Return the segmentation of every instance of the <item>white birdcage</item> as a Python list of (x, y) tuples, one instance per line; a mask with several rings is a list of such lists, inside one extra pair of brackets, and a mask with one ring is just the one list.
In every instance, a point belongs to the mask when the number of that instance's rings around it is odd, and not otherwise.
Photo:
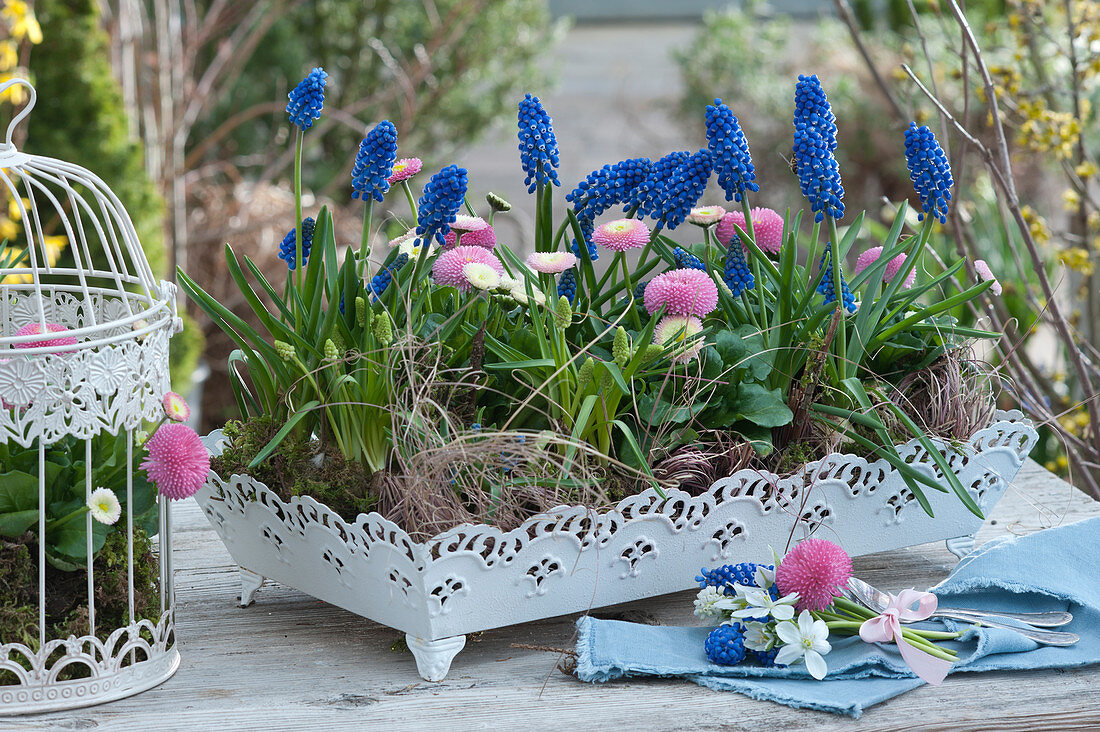
[[(134, 439), (144, 422), (163, 418), (162, 398), (169, 389), (169, 337), (182, 326), (176, 315), (174, 285), (155, 279), (126, 210), (100, 178), (75, 164), (19, 152), (12, 143), (12, 131), (31, 111), (37, 97), (29, 82), (14, 79), (0, 86), (0, 94), (15, 83), (29, 88), (29, 103), (12, 119), (0, 149), (0, 192), (10, 203), (15, 245), (26, 259), (0, 262), (0, 443), (6, 456), (16, 449), (31, 463), (37, 449), (37, 502), (29, 509), (0, 503), (0, 510), (38, 511), (28, 530), (38, 536), (36, 544), (23, 533), (23, 544), (0, 545), (0, 554), (14, 549), (38, 566), (37, 637), (30, 631), (21, 639), (0, 638), (0, 716), (78, 707), (117, 699), (152, 687), (170, 677), (180, 663), (173, 632), (173, 603), (169, 517), (165, 498), (157, 495), (155, 516), (151, 508), (141, 516), (158, 538), (150, 544), (159, 580), (142, 599), (153, 615), (159, 598), (159, 617), (138, 617), (135, 608), (135, 526), (134, 475), (140, 445)], [(87, 611), (85, 636), (50, 637), (47, 606), (53, 580), (61, 574), (54, 554), (47, 558), (47, 530), (56, 531), (57, 524), (47, 524), (47, 450), (62, 444), (79, 456), (82, 452), (85, 501), (93, 490), (93, 440), (107, 435), (117, 435), (117, 450), (125, 452), (125, 464), (112, 474), (112, 480), (125, 483), (117, 498), (125, 501), (121, 518), (109, 530), (125, 532), (127, 609), (118, 611), (129, 621), (116, 628), (97, 623), (96, 590), (105, 570), (93, 566), (95, 534), (91, 511), (70, 521), (77, 532), (83, 523), (85, 563), (68, 568), (69, 591)], [(57, 266), (59, 250), (67, 248), (74, 264), (70, 267)], [(78, 578), (73, 589), (72, 570), (87, 573), (86, 589)], [(78, 501), (80, 479), (67, 485)], [(28, 325), (38, 333), (16, 334)], [(82, 474), (74, 460), (71, 475)]]

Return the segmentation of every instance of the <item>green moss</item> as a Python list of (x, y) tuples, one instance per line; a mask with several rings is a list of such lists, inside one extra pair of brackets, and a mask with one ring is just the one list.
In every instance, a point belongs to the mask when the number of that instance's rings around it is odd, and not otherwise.
[[(38, 649), (39, 625), (37, 549), (34, 535), (29, 533), (14, 542), (0, 540), (0, 643), (22, 643), (34, 650)], [(94, 562), (96, 625), (96, 635), (103, 641), (116, 629), (129, 624), (127, 544), (124, 532), (112, 531)], [(47, 640), (89, 634), (87, 606), (87, 575), (85, 571), (63, 572), (47, 564), (46, 579)], [(159, 563), (152, 551), (152, 542), (141, 529), (134, 529), (134, 593), (135, 619), (160, 620)], [(61, 673), (61, 680), (86, 677), (87, 669), (76, 663)], [(10, 672), (0, 671), (0, 686), (16, 684), (18, 679)]]
[(251, 461), (271, 440), (278, 428), (270, 418), (261, 417), (242, 422), (231, 419), (222, 430), (229, 443), (222, 455), (212, 460), (212, 468), (221, 475), (247, 474), (268, 486), (284, 500), (297, 496), (309, 496), (332, 509), (347, 520), (352, 521), (361, 513), (372, 511), (377, 499), (372, 490), (374, 476), (365, 466), (346, 461), (337, 449), (324, 447), (319, 443), (288, 436), (270, 456), (254, 467), (250, 466)]

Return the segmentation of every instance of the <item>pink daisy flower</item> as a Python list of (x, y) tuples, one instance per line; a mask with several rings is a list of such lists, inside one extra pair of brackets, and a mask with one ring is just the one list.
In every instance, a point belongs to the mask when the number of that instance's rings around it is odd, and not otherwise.
[(209, 454), (196, 433), (188, 426), (176, 423), (162, 425), (146, 444), (149, 454), (140, 466), (157, 487), (159, 493), (173, 500), (180, 500), (194, 495), (206, 481), (210, 466)]
[(692, 316), (684, 316), (670, 315), (662, 318), (657, 325), (654, 332), (654, 342), (672, 350), (673, 354), (672, 359), (674, 363), (686, 363), (697, 357), (703, 346), (703, 339), (697, 337), (703, 330), (703, 324), (699, 318)]
[(650, 241), (650, 230), (642, 221), (635, 219), (621, 219), (605, 223), (596, 228), (591, 237), (592, 242), (617, 252), (622, 252), (634, 248), (642, 247)]
[[(775, 211), (768, 208), (756, 207), (751, 210), (753, 222), (753, 232), (757, 245), (762, 251), (772, 254), (779, 254), (782, 245), (783, 233), (783, 218)], [(736, 226), (747, 231), (744, 213), (740, 211), (732, 211), (725, 214), (719, 222), (715, 230), (715, 234), (721, 247), (727, 247), (737, 233)]]
[(166, 417), (171, 420), (177, 422), (186, 422), (189, 418), (191, 414), (191, 410), (185, 399), (177, 393), (170, 391), (163, 396), (162, 403)]
[(465, 246), (476, 246), (492, 250), (496, 244), (495, 229), (482, 218), (463, 215), (458, 215), (455, 222), (450, 224), (451, 229), (445, 236), (445, 247), (452, 247), (458, 242)]
[(422, 161), (418, 158), (413, 157), (400, 159), (393, 164), (392, 174), (388, 179), (388, 183), (392, 185), (396, 183), (404, 181), (410, 178), (422, 170)]
[(498, 275), (504, 275), (503, 264), (493, 253), (479, 246), (470, 246), (463, 244), (441, 252), (433, 264), (432, 276), (436, 283), (442, 286), (449, 286), (454, 287), (464, 293), (471, 292), (472, 286), (464, 273), (465, 264), (476, 263), (488, 265)]
[[(853, 273), (858, 274), (879, 259), (883, 250), (882, 245), (868, 249), (859, 255)], [(891, 282), (906, 262), (906, 253), (900, 253), (888, 263), (882, 278), (884, 282)], [(902, 285), (903, 289), (910, 289), (915, 282), (916, 274), (915, 267), (907, 276)]]
[(974, 267), (976, 272), (982, 281), (987, 281), (992, 280), (994, 284), (990, 288), (994, 295), (1000, 296), (1002, 293), (1002, 288), (999, 282), (992, 272), (985, 260), (974, 260)]
[(718, 222), (725, 215), (726, 211), (721, 205), (692, 208), (686, 220), (693, 224), (704, 227)]
[(546, 274), (556, 274), (561, 273), (575, 266), (578, 258), (570, 252), (537, 252), (527, 256), (526, 263), (534, 271)]
[(715, 284), (708, 274), (700, 270), (684, 268), (666, 272), (653, 278), (646, 287), (644, 293), (644, 304), (647, 311), (652, 315), (663, 307), (666, 315), (693, 316), (702, 318), (715, 309), (718, 302), (718, 292)]
[(776, 583), (782, 595), (798, 592), (799, 596), (798, 610), (822, 610), (829, 606), (847, 584), (852, 575), (852, 562), (850, 556), (838, 545), (828, 540), (810, 538), (802, 541), (783, 558), (776, 570)]
[[(38, 340), (15, 344), (15, 348), (29, 348), (72, 345), (77, 345), (77, 339), (72, 336), (63, 336), (55, 338)], [(39, 323), (28, 323), (16, 331), (15, 336), (35, 335), (44, 333)], [(46, 332), (55, 334), (66, 333), (68, 329), (58, 324), (46, 323)]]

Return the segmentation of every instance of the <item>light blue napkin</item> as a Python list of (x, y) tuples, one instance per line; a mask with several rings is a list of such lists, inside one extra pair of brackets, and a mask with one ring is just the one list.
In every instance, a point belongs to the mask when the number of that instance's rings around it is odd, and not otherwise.
[[(944, 582), (933, 589), (943, 604), (1016, 612), (1068, 610), (1075, 616), (1073, 622), (1061, 629), (1079, 634), (1081, 641), (1072, 647), (1041, 646), (1007, 629), (971, 629), (958, 641), (940, 643), (959, 652), (951, 673), (1082, 666), (1100, 662), (1100, 574), (1096, 569), (1096, 557), (1100, 555), (1100, 517), (1023, 536), (992, 540), (964, 559)], [(584, 681), (599, 682), (631, 676), (682, 677), (713, 689), (737, 691), (756, 699), (767, 699), (795, 707), (817, 709), (859, 717), (865, 708), (920, 686), (924, 682), (912, 675), (893, 644), (866, 644), (856, 636), (837, 640), (826, 658), (830, 672), (824, 681), (813, 680), (802, 665), (784, 669), (759, 667), (748, 662), (732, 667), (709, 663), (702, 646), (712, 627), (674, 627), (645, 625), (583, 617), (578, 621), (577, 676)]]

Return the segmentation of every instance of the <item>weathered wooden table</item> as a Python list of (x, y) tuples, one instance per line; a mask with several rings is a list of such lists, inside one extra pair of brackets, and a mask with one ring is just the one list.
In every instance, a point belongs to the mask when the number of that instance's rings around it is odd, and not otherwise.
[[(400, 633), (278, 585), (265, 585), (251, 608), (236, 607), (240, 587), (235, 565), (195, 504), (189, 501), (175, 507), (176, 544), (177, 632), (183, 663), (178, 673), (162, 686), (130, 699), (78, 711), (0, 720), (0, 729), (289, 729), (532, 729), (536, 728), (704, 730), (715, 729), (893, 729), (1012, 730), (1100, 728), (1100, 668), (1011, 673), (959, 674), (938, 687), (924, 686), (871, 709), (858, 721), (822, 712), (797, 710), (731, 693), (718, 693), (680, 680), (633, 680), (590, 686), (556, 670), (561, 654), (530, 647), (570, 648), (576, 615), (491, 631), (472, 637), (443, 684), (422, 682)], [(1029, 460), (978, 536), (979, 543), (1005, 533), (1024, 534), (1100, 514), (1100, 505)], [(956, 561), (941, 543), (858, 558), (856, 573), (887, 589), (930, 586), (947, 574)], [(695, 624), (690, 592), (598, 610), (600, 616), (670, 624)]]

